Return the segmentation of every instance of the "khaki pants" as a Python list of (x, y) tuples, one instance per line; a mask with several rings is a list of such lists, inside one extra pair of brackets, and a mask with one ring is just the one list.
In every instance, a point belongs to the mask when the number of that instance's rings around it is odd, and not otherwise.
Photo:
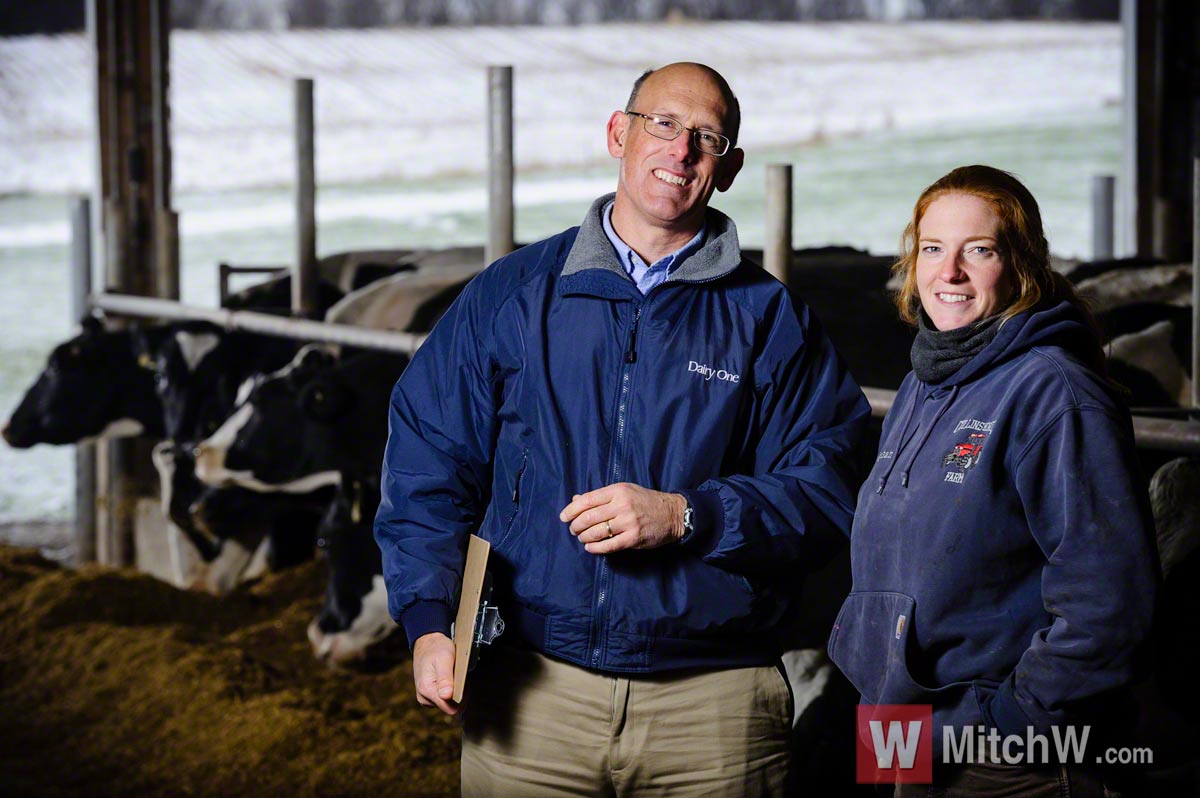
[(488, 796), (680, 796), (783, 796), (788, 767), (788, 740), (792, 715), (790, 690), (780, 668), (771, 666), (626, 677), (600, 674), (528, 651), (500, 648), (489, 652), (470, 680), (463, 713), (462, 793), (465, 798)]

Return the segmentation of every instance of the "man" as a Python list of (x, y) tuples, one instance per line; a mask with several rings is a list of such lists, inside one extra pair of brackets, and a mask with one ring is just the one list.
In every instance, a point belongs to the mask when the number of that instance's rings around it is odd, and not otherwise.
[(743, 261), (732, 221), (707, 206), (713, 191), (729, 189), (744, 160), (736, 144), (740, 116), (737, 100), (721, 75), (700, 64), (678, 63), (645, 74), (636, 82), (626, 110), (611, 114), (606, 146), (620, 164), (617, 192), (596, 201), (579, 227), (501, 258), (471, 283), (417, 354), (393, 393), (376, 536), (382, 550), (391, 613), (409, 634), (418, 701), (452, 715), (453, 649), (449, 635), (469, 533), (490, 540), (497, 599), (509, 628), (474, 673), (465, 703), (462, 774), (464, 795), (715, 795), (780, 794), (785, 773), (791, 700), (779, 663), (779, 622), (790, 613), (799, 576), (818, 551), (850, 528), (855, 491), (853, 453), (870, 408), (805, 307), (755, 264)]

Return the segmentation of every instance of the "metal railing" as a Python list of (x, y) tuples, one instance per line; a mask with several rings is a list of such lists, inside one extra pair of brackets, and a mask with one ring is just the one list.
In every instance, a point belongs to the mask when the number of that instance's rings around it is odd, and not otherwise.
[(278, 316), (252, 311), (218, 309), (189, 305), (170, 300), (105, 293), (90, 296), (90, 303), (93, 308), (120, 315), (165, 320), (193, 320), (206, 321), (230, 330), (243, 330), (282, 337), (411, 354), (422, 344), (427, 335), (373, 329), (343, 324)]

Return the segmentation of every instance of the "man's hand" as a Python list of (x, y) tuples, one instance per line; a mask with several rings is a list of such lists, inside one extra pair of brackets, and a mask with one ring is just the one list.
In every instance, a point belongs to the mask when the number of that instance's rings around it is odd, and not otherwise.
[(457, 715), (460, 706), (452, 701), (454, 681), (455, 645), (450, 638), (440, 632), (432, 632), (418, 638), (413, 648), (413, 672), (417, 700), (422, 705), (436, 707), (447, 715)]
[(683, 519), (687, 500), (681, 495), (650, 490), (631, 483), (617, 483), (577, 496), (560, 512), (560, 520), (570, 524), (570, 532), (582, 542), (586, 551), (593, 554), (606, 554), (626, 549), (652, 549), (677, 541), (684, 536)]

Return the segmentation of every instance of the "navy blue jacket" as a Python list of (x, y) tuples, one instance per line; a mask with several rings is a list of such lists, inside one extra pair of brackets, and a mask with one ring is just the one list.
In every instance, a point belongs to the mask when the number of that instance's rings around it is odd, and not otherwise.
[[(426, 632), (450, 630), (468, 535), (475, 532), (492, 543), (491, 568), (508, 631), (542, 652), (601, 671), (640, 672), (686, 667), (768, 663), (781, 652), (775, 629), (790, 610), (803, 568), (832, 537), (844, 540), (852, 518), (856, 483), (854, 458), (870, 408), (807, 309), (756, 264), (743, 262), (733, 222), (710, 209), (705, 244), (643, 298), (623, 269), (600, 225), (605, 196), (592, 206), (583, 225), (497, 260), (468, 286), (415, 356), (393, 391), (376, 538), (381, 548), (390, 609), (412, 642)], [(602, 556), (588, 554), (557, 516), (574, 496), (619, 481), (686, 495), (695, 511), (695, 530), (674, 546)]]
[(1137, 468), (1130, 416), (1103, 380), (1077, 356), (1088, 334), (1079, 313), (1065, 303), (1010, 318), (982, 352), (946, 381), (933, 387), (908, 374), (886, 419), (876, 465), (861, 490), (851, 539), (853, 591), (844, 604), (829, 642), (831, 656), (870, 704), (933, 704), (935, 750), (941, 750), (943, 728), (985, 725), (1004, 734), (1048, 733), (1050, 727), (1091, 717), (1101, 696), (1132, 681), (1136, 651), (1148, 634), (1156, 592), (1157, 567), (1149, 502)]

